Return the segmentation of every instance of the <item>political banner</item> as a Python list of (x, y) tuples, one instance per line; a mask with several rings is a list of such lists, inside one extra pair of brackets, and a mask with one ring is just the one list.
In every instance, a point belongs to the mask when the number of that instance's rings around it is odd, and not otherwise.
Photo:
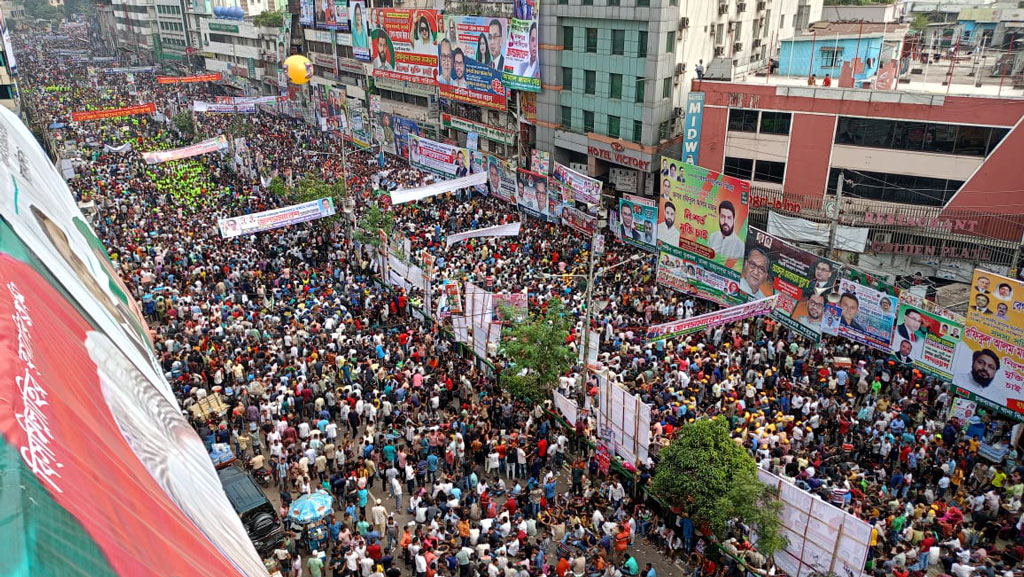
[(1024, 336), (1024, 283), (1013, 279), (975, 268), (963, 336), (955, 352), (952, 382), (958, 387), (999, 407), (1004, 407), (1016, 413), (1024, 413)]
[(488, 186), (487, 182), (488, 176), (487, 156), (484, 152), (468, 147), (471, 157), (470, 174), (476, 174), (480, 173), (484, 175), (483, 181), (479, 184), (473, 187), (474, 191), (482, 195), (488, 195)]
[(423, 132), (419, 124), (415, 121), (384, 112), (379, 115), (383, 136), (382, 145), (386, 152), (408, 159), (409, 149), (409, 135), (422, 136)]
[(521, 222), (507, 224), (472, 230), (447, 236), (446, 239), (446, 249), (453, 244), (471, 238), (514, 236), (518, 236), (520, 232)]
[(434, 86), (437, 82), (439, 43), (443, 35), (444, 21), (440, 12), (435, 10), (376, 8), (371, 10), (371, 23), (369, 43), (369, 50), (375, 77)]
[(624, 193), (619, 202), (619, 218), (617, 224), (613, 231), (620, 240), (649, 252), (657, 252), (655, 230), (656, 229), (658, 207), (655, 200)]
[(842, 267), (839, 263), (822, 258), (787, 243), (781, 239), (755, 228), (750, 228), (746, 245), (746, 252), (741, 273), (739, 291), (748, 298), (756, 299), (773, 295), (779, 296), (773, 315), (784, 326), (812, 340), (819, 339), (827, 296), (833, 291)]
[(947, 382), (952, 381), (952, 367), (957, 344), (962, 340), (963, 325), (952, 320), (927, 311), (922, 308), (900, 302), (892, 342), (892, 358), (899, 362), (913, 365), (926, 374), (940, 378)]
[(501, 18), (466, 16), (446, 16), (448, 34), (438, 40), (438, 57), (437, 80), (441, 97), (502, 111), (507, 109), (507, 91), (502, 82), (508, 26), (507, 19)]
[(124, 74), (147, 73), (152, 73), (156, 71), (156, 66), (138, 66), (136, 67), (115, 67), (102, 69), (101, 72), (111, 74)]
[(215, 73), (201, 74), (181, 77), (161, 76), (157, 76), (157, 84), (186, 84), (193, 83), (214, 82), (219, 81), (223, 78), (220, 72)]
[(847, 279), (841, 278), (838, 289), (839, 299), (837, 303), (827, 303), (821, 325), (821, 333), (840, 336), (887, 353), (891, 351), (893, 330), (899, 302), (896, 297)]
[(238, 114), (250, 114), (256, 111), (256, 102), (245, 102), (230, 104), (224, 104), (199, 101), (194, 101), (192, 109), (194, 112), (201, 113)]
[(156, 164), (174, 160), (179, 160), (217, 151), (228, 149), (228, 145), (227, 138), (223, 135), (188, 146), (171, 150), (146, 152), (142, 153), (144, 161), (148, 164)]
[(368, 10), (363, 0), (352, 0), (349, 7), (350, 23), (352, 38), (353, 55), (356, 60), (367, 62), (371, 60), (368, 14)]
[(550, 154), (549, 152), (536, 149), (532, 149), (531, 156), (530, 170), (537, 173), (545, 175), (549, 174), (550, 168)]
[(488, 188), (491, 195), (506, 202), (512, 203), (516, 203), (516, 171), (511, 161), (506, 161), (492, 155), (488, 155)]
[(420, 200), (448, 192), (453, 192), (462, 189), (486, 183), (486, 173), (481, 172), (454, 179), (437, 182), (412, 189), (408, 189), (390, 192), (390, 196), (392, 204), (401, 204)]
[(547, 176), (523, 169), (518, 169), (517, 177), (516, 203), (523, 212), (532, 217), (547, 220), (554, 213), (551, 198), (558, 202), (556, 195), (549, 195)]
[(551, 177), (552, 190), (560, 195), (562, 202), (566, 203), (574, 200), (593, 205), (599, 203), (602, 186), (600, 181), (584, 175), (561, 164), (556, 162)]
[(694, 294), (719, 302), (738, 303), (744, 299), (737, 294), (747, 234), (748, 218), (749, 183), (700, 167), (663, 157), (661, 167), (659, 212), (657, 232), (659, 250), (668, 264), (679, 264), (689, 271), (691, 262), (698, 277), (688, 277), (697, 283)]
[(302, 26), (314, 26), (314, 0), (300, 0), (300, 17), (299, 21)]
[(315, 12), (314, 17), (316, 26), (322, 28), (333, 30), (341, 30), (345, 32), (349, 31), (349, 23), (348, 4), (347, 0), (313, 0)]
[(228, 239), (243, 235), (261, 232), (335, 215), (335, 209), (332, 198), (322, 198), (317, 200), (257, 213), (222, 219), (218, 220), (218, 227), (222, 237)]
[(504, 322), (504, 309), (512, 309), (515, 322), (520, 322), (527, 317), (529, 300), (528, 295), (528, 291), (524, 289), (523, 293), (497, 294), (493, 294), (493, 307), (494, 315), (492, 319), (495, 322)]
[(728, 324), (744, 319), (768, 314), (776, 307), (777, 294), (746, 303), (722, 309), (709, 313), (693, 317), (652, 326), (647, 329), (647, 338), (649, 342), (671, 339)]
[(591, 237), (596, 233), (597, 227), (597, 217), (589, 214), (572, 206), (566, 205), (561, 208), (561, 221), (563, 225), (568, 226), (582, 233), (587, 237)]
[(251, 97), (239, 97), (217, 96), (214, 99), (214, 103), (221, 104), (241, 105), (248, 104), (266, 104), (279, 102), (283, 102), (287, 100), (287, 96), (273, 96)]
[(539, 56), (539, 8), (540, 0), (516, 0), (514, 4), (513, 19), (509, 21), (509, 32), (504, 65), (503, 82), (508, 89), (532, 92), (541, 91)]
[(469, 150), (452, 145), (441, 143), (414, 135), (409, 135), (409, 161), (411, 166), (447, 178), (459, 178), (469, 175)]
[(659, 247), (659, 257), (656, 278), (658, 284), (726, 306), (740, 304), (746, 301), (746, 296), (739, 291), (738, 275), (730, 274), (726, 276), (719, 274), (721, 267), (710, 269), (706, 267), (706, 261), (698, 259), (688, 253), (670, 245), (665, 244)]
[(72, 121), (79, 122), (105, 119), (136, 115), (152, 114), (156, 112), (155, 103), (150, 103), (118, 108), (93, 110), (79, 111), (72, 112)]

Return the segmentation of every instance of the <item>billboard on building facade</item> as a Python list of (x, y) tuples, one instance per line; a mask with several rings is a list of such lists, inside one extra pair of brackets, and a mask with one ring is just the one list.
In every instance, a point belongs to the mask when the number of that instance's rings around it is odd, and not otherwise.
[(421, 169), (448, 179), (458, 178), (469, 175), (470, 160), (469, 151), (464, 148), (438, 142), (410, 134), (408, 138), (409, 144), (409, 151), (408, 158), (411, 166)]
[(894, 296), (844, 278), (839, 281), (838, 290), (839, 298), (837, 303), (827, 303), (821, 326), (821, 333), (841, 336), (887, 353), (891, 350), (893, 329), (898, 307), (898, 299)]
[(552, 174), (551, 182), (553, 191), (560, 195), (562, 202), (568, 202), (575, 200), (588, 204), (597, 204), (600, 200), (601, 184), (599, 180), (589, 177), (556, 162)]
[[(313, 0), (315, 24), (319, 27), (334, 30), (349, 31), (349, 23), (348, 4), (347, 0)], [(303, 0), (304, 3), (309, 0)]]
[(901, 363), (912, 364), (923, 372), (949, 382), (952, 378), (952, 369), (955, 351), (963, 333), (963, 325), (956, 321), (904, 302), (900, 302), (892, 339), (892, 358)]
[(367, 62), (371, 61), (370, 38), (369, 33), (368, 10), (363, 0), (351, 0), (349, 7), (349, 11), (350, 27), (352, 38), (353, 55), (356, 60)]
[(491, 195), (506, 202), (513, 203), (517, 202), (516, 195), (516, 171), (511, 162), (504, 160), (492, 155), (488, 155), (488, 187)]
[(385, 152), (408, 159), (409, 151), (409, 135), (422, 136), (422, 129), (415, 121), (387, 113), (382, 113), (380, 124), (383, 128), (384, 136), (383, 144)]
[(483, 107), (499, 110), (507, 110), (507, 90), (502, 83), (507, 41), (508, 23), (504, 18), (465, 16), (447, 16), (447, 33), (437, 42), (438, 57), (437, 80), (442, 97)]
[(374, 77), (428, 85), (437, 85), (438, 45), (443, 36), (444, 20), (440, 12), (435, 10), (377, 8), (370, 11), (369, 53), (374, 69)]
[(550, 193), (548, 189), (548, 177), (541, 174), (523, 169), (518, 169), (517, 174), (516, 203), (527, 215), (546, 220), (552, 219), (553, 214), (555, 219), (557, 212), (552, 205), (552, 199), (558, 204), (557, 196)]
[(301, 0), (300, 7), (300, 24), (306, 26), (314, 26), (315, 13), (314, 0)]
[(504, 65), (503, 82), (507, 88), (522, 91), (537, 92), (541, 90), (539, 55), (539, 10), (540, 0), (514, 0), (513, 19), (509, 21), (509, 32)]

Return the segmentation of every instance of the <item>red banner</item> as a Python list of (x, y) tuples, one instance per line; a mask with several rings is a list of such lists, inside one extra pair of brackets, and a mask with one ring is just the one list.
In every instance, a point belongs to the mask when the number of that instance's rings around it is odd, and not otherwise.
[(208, 74), (204, 74), (181, 77), (161, 76), (157, 76), (157, 84), (170, 84), (193, 83), (211, 82), (220, 81), (222, 77), (221, 73), (210, 73)]
[(135, 115), (150, 114), (155, 113), (155, 103), (144, 104), (120, 108), (82, 111), (77, 111), (72, 113), (72, 120), (77, 122), (104, 119)]

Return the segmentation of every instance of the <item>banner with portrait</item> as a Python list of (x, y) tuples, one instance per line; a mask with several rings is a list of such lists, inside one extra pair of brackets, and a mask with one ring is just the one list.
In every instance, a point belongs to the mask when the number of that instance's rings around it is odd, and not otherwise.
[(223, 238), (228, 239), (247, 234), (261, 232), (335, 215), (335, 210), (332, 198), (326, 197), (321, 199), (261, 212), (234, 217), (230, 217), (218, 220), (218, 228)]
[(353, 57), (357, 60), (367, 62), (371, 60), (369, 17), (368, 9), (364, 0), (351, 0), (349, 4), (349, 11), (350, 29), (352, 36)]
[(503, 82), (508, 89), (532, 92), (541, 92), (539, 55), (539, 8), (540, 0), (513, 0), (513, 19), (509, 21), (509, 32), (504, 65)]
[(432, 86), (437, 84), (439, 44), (443, 37), (444, 19), (440, 12), (435, 10), (376, 8), (370, 11), (369, 53), (374, 70), (375, 77)]
[(975, 268), (963, 336), (955, 352), (952, 381), (954, 385), (992, 405), (1018, 413), (1024, 413), (1024, 328), (1024, 283)]
[(827, 302), (821, 325), (821, 333), (840, 336), (889, 354), (892, 347), (892, 335), (898, 307), (898, 301), (896, 297), (845, 278), (841, 278), (838, 287), (838, 299), (836, 303)]
[(314, 26), (315, 13), (314, 0), (300, 0), (300, 17), (299, 21), (301, 25), (308, 26)]
[(589, 177), (556, 162), (551, 175), (552, 190), (560, 195), (562, 202), (567, 203), (574, 200), (589, 204), (597, 204), (600, 200), (602, 186), (599, 180)]
[(740, 292), (753, 300), (778, 294), (778, 299), (772, 314), (782, 325), (812, 340), (819, 340), (821, 331), (821, 324), (828, 294), (832, 292), (841, 270), (841, 264), (820, 257), (789, 244), (782, 239), (755, 228), (750, 228), (747, 239), (745, 256), (740, 279)]
[(491, 195), (506, 202), (512, 203), (516, 203), (516, 190), (517, 186), (516, 179), (516, 171), (512, 163), (499, 158), (492, 155), (488, 155), (488, 187)]
[(348, 5), (347, 0), (313, 0), (315, 9), (315, 23), (317, 27), (333, 30), (349, 31), (349, 22)]
[(578, 231), (589, 237), (593, 236), (596, 232), (597, 228), (597, 217), (572, 206), (566, 205), (561, 208), (561, 220), (562, 224)]
[(382, 143), (386, 152), (408, 159), (409, 149), (409, 136), (422, 136), (422, 129), (415, 121), (385, 112), (380, 115), (380, 124), (383, 130), (384, 139)]
[(557, 203), (557, 197), (549, 193), (547, 176), (523, 169), (518, 169), (517, 176), (516, 203), (523, 212), (530, 216), (544, 220), (548, 220), (557, 212), (552, 205), (551, 198), (555, 198)]
[(447, 34), (438, 40), (438, 58), (437, 79), (441, 97), (502, 111), (507, 110), (507, 90), (502, 83), (507, 41), (508, 21), (502, 18), (467, 16), (446, 16)]
[(926, 374), (937, 377), (947, 382), (951, 381), (954, 356), (956, 348), (962, 337), (964, 327), (961, 323), (927, 311), (924, 308), (900, 302), (892, 342), (892, 359), (904, 364), (912, 364)]
[(470, 156), (467, 149), (447, 144), (441, 143), (414, 135), (409, 135), (409, 162), (411, 166), (449, 179), (459, 178), (469, 175)]
[(670, 245), (661, 245), (659, 249), (659, 257), (656, 278), (658, 284), (717, 303), (723, 306), (731, 306), (745, 302), (746, 298), (739, 290), (738, 275), (734, 278), (723, 276), (704, 266), (703, 261), (699, 261), (690, 254)]
[[(623, 194), (619, 202), (617, 226), (612, 228), (616, 237), (625, 242), (649, 252), (656, 252), (656, 230), (658, 207), (655, 200), (629, 194)], [(610, 227), (612, 221), (609, 219)]]

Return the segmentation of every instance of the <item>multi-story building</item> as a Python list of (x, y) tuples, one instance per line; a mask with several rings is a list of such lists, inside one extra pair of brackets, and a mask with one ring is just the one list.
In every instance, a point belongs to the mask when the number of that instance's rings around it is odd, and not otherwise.
[(0, 2), (0, 10), (3, 13), (5, 21), (8, 26), (15, 26), (25, 19), (25, 9), (24, 2), (13, 0), (4, 0)]
[(20, 114), (20, 101), (15, 79), (16, 67), (13, 52), (10, 41), (10, 33), (7, 28), (6, 15), (0, 10), (0, 42), (0, 104), (15, 112)]
[(156, 15), (155, 57), (155, 61), (180, 61), (184, 60), (189, 43), (188, 23), (185, 14), (186, 7), (182, 0), (154, 0), (154, 4)]
[(128, 60), (133, 62), (150, 63), (156, 60), (156, 49), (159, 38), (155, 4), (150, 0), (116, 0), (111, 3), (115, 23), (116, 35), (114, 44), (118, 52), (124, 55)]
[(277, 71), (284, 49), (280, 46), (281, 34), (279, 27), (260, 27), (230, 14), (228, 18), (218, 17), (221, 9), (213, 18), (199, 18), (199, 29), (201, 40), (201, 49), (207, 71), (222, 73), (225, 84), (247, 95), (278, 95), (278, 82)]

